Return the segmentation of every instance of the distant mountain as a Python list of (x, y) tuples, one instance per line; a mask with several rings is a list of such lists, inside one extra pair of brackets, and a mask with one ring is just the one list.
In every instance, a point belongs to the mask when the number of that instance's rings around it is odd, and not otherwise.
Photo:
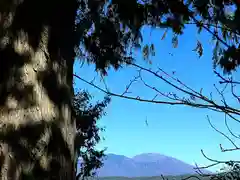
[[(104, 166), (98, 170), (96, 172), (99, 177), (121, 176), (128, 177), (142, 177), (159, 176), (161, 175), (168, 176), (168, 175), (172, 176), (190, 174), (195, 174), (194, 166), (192, 166), (182, 161), (175, 158), (163, 155), (156, 153), (145, 153), (147, 154), (142, 154), (135, 156), (132, 158), (127, 157), (122, 155), (111, 154), (107, 154), (104, 161)], [(206, 171), (205, 171), (204, 173), (210, 173)]]
[(167, 158), (171, 158), (170, 157), (163, 155), (162, 155), (158, 153), (142, 153), (144, 154), (137, 155), (132, 158), (134, 160), (138, 162), (153, 162), (166, 160)]
[[(155, 176), (153, 177), (131, 177), (133, 178), (125, 177), (93, 177), (86, 179), (89, 180), (163, 180), (162, 176)], [(197, 175), (193, 178), (189, 178), (190, 175), (180, 175), (178, 176), (165, 176), (163, 177), (167, 180), (181, 180), (185, 179), (194, 180), (198, 180), (198, 177), (201, 180), (209, 180), (212, 178), (210, 177), (203, 177), (199, 175)]]

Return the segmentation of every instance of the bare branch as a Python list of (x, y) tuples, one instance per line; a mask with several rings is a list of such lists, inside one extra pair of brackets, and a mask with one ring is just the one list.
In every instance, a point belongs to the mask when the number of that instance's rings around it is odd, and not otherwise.
[(235, 133), (233, 133), (228, 124), (227, 120), (227, 116), (225, 113), (225, 118), (224, 122), (225, 120), (225, 125), (232, 136), (238, 139), (240, 139), (240, 136), (235, 135)]
[[(209, 116), (207, 116), (207, 119), (211, 127), (217, 132), (223, 136), (230, 142), (231, 142), (231, 143), (235, 148), (233, 149), (238, 150), (240, 149), (236, 144), (235, 144), (231, 138), (230, 138), (224, 133), (219, 130), (215, 127), (213, 125), (210, 120)], [(221, 145), (220, 146), (220, 147), (223, 153), (224, 152), (228, 150), (223, 149)]]
[(122, 98), (132, 100), (136, 100), (141, 102), (145, 102), (159, 104), (177, 105), (184, 105), (184, 103), (180, 102), (174, 102), (158, 101), (154, 101), (146, 99), (143, 99), (138, 96), (136, 97), (127, 96), (114, 93), (113, 93), (102, 88), (86, 80), (75, 74), (73, 74), (73, 76), (82, 81), (90, 85), (104, 93), (110, 96), (113, 96)]

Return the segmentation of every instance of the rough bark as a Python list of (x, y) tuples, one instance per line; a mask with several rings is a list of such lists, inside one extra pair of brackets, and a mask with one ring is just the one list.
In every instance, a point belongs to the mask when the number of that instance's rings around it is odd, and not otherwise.
[[(73, 180), (75, 175), (74, 163), (75, 161), (75, 149), (74, 145), (75, 133), (75, 123), (71, 113), (71, 100), (73, 91), (72, 84), (72, 76), (74, 55), (74, 24), (77, 5), (76, 0), (21, 0), (15, 1), (7, 0), (2, 0), (4, 7), (0, 7), (0, 169), (0, 179), (4, 180), (37, 179), (56, 179)], [(7, 2), (5, 6), (3, 1)]]

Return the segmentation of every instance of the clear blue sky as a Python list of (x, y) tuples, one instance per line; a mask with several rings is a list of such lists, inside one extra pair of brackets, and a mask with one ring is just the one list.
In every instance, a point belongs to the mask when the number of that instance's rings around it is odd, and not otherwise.
[[(220, 143), (226, 147), (231, 147), (228, 141), (210, 127), (205, 116), (209, 114), (212, 119), (212, 123), (220, 129), (226, 131), (223, 114), (218, 114), (207, 110), (203, 110), (180, 106), (173, 106), (143, 103), (133, 101), (114, 97), (111, 103), (107, 109), (107, 115), (101, 119), (99, 124), (106, 127), (106, 131), (101, 135), (106, 138), (98, 145), (98, 149), (107, 147), (107, 152), (124, 155), (131, 157), (138, 154), (143, 153), (155, 152), (175, 157), (191, 164), (197, 163), (200, 165), (206, 165), (210, 163), (202, 155), (200, 151), (202, 148), (208, 156), (214, 159), (219, 159), (223, 160), (230, 159), (235, 159), (239, 156), (239, 152), (222, 153), (219, 148)], [(212, 67), (212, 46), (210, 43), (211, 37), (206, 33), (198, 35), (193, 27), (189, 26), (185, 31), (184, 35), (180, 37), (178, 49), (172, 48), (171, 39), (171, 31), (164, 40), (160, 40), (163, 34), (163, 30), (152, 30), (151, 37), (149, 28), (143, 28), (144, 39), (143, 43), (154, 42), (156, 49), (156, 56), (152, 58), (153, 63), (152, 67), (159, 66), (168, 72), (175, 71), (178, 78), (197, 90), (203, 87), (203, 92), (209, 93), (214, 90), (213, 83), (217, 83), (217, 78), (214, 76)], [(124, 91), (125, 86), (136, 73), (134, 69), (129, 67), (116, 72), (113, 70), (109, 70), (109, 74), (106, 81), (111, 90), (120, 93)], [(91, 81), (96, 74), (92, 66), (84, 66), (84, 68), (79, 68), (79, 63), (76, 63), (75, 68), (76, 73), (85, 79)], [(76, 79), (76, 88), (88, 89), (94, 95), (96, 100), (101, 99), (105, 94)], [(153, 97), (154, 95), (152, 91), (145, 88), (139, 84), (135, 84), (132, 90), (134, 94), (143, 97)], [(150, 76), (145, 76), (148, 83), (153, 84), (164, 92), (172, 91), (172, 88)], [(196, 53), (191, 51), (196, 45), (197, 38), (202, 41), (204, 48), (204, 55), (199, 59)], [(147, 65), (142, 58), (141, 54), (136, 52), (136, 59), (139, 64)], [(147, 127), (145, 122), (147, 116), (149, 126)], [(230, 123), (235, 127), (237, 124)], [(173, 56), (168, 54), (173, 52)]]

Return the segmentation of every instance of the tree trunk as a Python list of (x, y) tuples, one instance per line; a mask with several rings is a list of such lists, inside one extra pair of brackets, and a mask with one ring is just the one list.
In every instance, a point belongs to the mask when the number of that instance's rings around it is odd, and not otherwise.
[(73, 93), (72, 80), (74, 53), (74, 31), (75, 15), (78, 7), (76, 0), (19, 0), (15, 1), (5, 0), (1, 0), (0, 7), (0, 169), (0, 180), (40, 179), (73, 180), (75, 176), (75, 149), (74, 145), (75, 135), (75, 122), (71, 114), (72, 105), (71, 100)]

